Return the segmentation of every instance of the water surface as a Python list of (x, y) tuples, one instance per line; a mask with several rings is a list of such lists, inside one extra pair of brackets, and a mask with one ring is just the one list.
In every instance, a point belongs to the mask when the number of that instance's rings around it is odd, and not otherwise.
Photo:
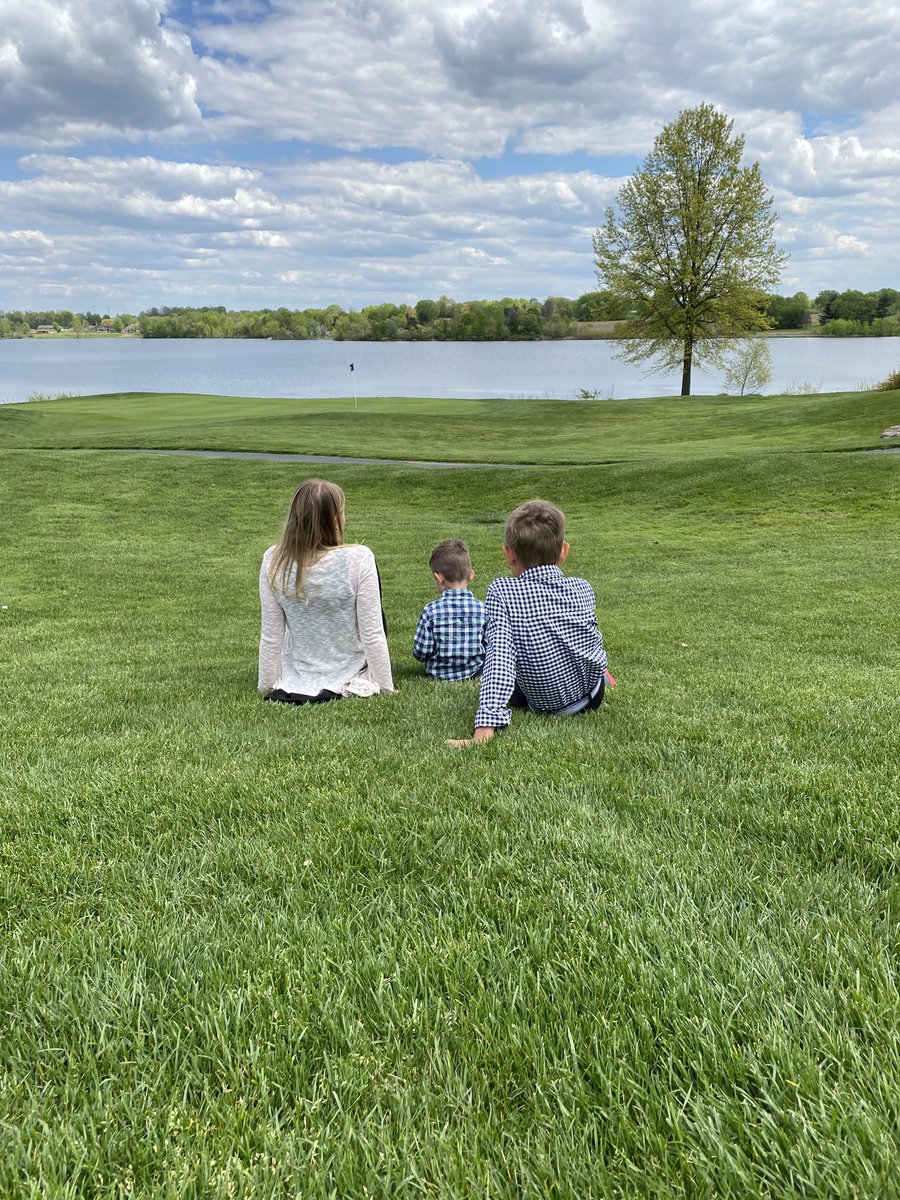
[[(396, 396), (573, 399), (581, 388), (593, 389), (603, 398), (678, 395), (681, 380), (678, 374), (649, 376), (614, 359), (616, 344), (606, 341), (463, 343), (363, 343), (320, 341), (292, 342), (209, 339), (86, 339), (42, 339), (0, 340), (0, 402), (23, 401), (33, 392), (91, 394), (130, 391), (180, 392), (276, 397), (331, 397), (358, 396)], [(769, 340), (774, 366), (771, 394), (804, 388), (825, 392), (865, 389), (900, 365), (900, 338), (774, 338)], [(721, 373), (694, 371), (694, 394), (718, 394), (724, 390)]]

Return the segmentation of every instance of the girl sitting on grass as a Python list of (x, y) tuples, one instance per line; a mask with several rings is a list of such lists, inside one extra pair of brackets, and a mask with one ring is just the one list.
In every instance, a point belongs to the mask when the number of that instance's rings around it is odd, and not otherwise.
[(344, 545), (345, 497), (341, 487), (323, 480), (307, 480), (296, 489), (280, 541), (265, 552), (259, 578), (262, 620), (259, 654), (258, 688), (269, 700), (298, 705), (394, 691), (382, 613), (378, 575), (373, 552), (363, 545)]

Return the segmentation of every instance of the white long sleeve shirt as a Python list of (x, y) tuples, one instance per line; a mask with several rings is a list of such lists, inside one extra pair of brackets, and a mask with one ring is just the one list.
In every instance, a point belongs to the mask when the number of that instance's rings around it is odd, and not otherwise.
[(390, 660), (383, 625), (377, 572), (373, 552), (363, 545), (347, 545), (329, 550), (303, 574), (301, 598), (293, 594), (293, 572), (286, 591), (269, 579), (269, 569), (275, 547), (270, 547), (264, 556), (259, 581), (262, 619), (260, 638), (258, 688), (263, 691), (275, 688), (291, 693), (314, 696), (324, 689), (346, 695), (393, 691)]

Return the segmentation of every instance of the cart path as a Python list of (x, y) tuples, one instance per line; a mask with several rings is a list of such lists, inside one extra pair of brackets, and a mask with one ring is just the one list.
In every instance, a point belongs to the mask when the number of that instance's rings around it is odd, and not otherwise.
[[(634, 460), (612, 459), (564, 463), (526, 463), (445, 461), (360, 457), (271, 452), (170, 448), (51, 447), (39, 448), (24, 448), (36, 452), (133, 454), (166, 455), (237, 460), (257, 460), (318, 465), (366, 465), (445, 469), (475, 469), (546, 470), (609, 466)], [(900, 445), (890, 447), (832, 451), (837, 453), (880, 454), (900, 453)]]
[(76, 453), (86, 452), (170, 455), (245, 460), (257, 460), (332, 465), (366, 465), (405, 466), (417, 468), (464, 469), (545, 469), (549, 466), (580, 466), (607, 465), (597, 463), (563, 464), (469, 462), (416, 460), (267, 452), (192, 449), (130, 448), (86, 448), (75, 449)]

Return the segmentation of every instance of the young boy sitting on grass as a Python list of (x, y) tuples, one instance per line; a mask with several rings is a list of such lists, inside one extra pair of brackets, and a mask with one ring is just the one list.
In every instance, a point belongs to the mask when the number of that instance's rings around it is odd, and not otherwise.
[(485, 629), (484, 604), (475, 597), (468, 587), (474, 576), (467, 546), (462, 541), (452, 539), (439, 542), (428, 562), (441, 598), (426, 605), (419, 620), (413, 643), (413, 657), (425, 663), (426, 673), (437, 680), (453, 681), (471, 678), (481, 672), (485, 654)]
[(537, 499), (525, 502), (510, 515), (505, 528), (504, 551), (513, 576), (495, 579), (489, 586), (485, 603), (488, 631), (488, 648), (481, 681), (480, 697), (473, 738), (451, 740), (450, 744), (459, 747), (487, 741), (510, 722), (510, 707), (526, 707), (533, 712), (557, 716), (575, 715), (599, 707), (604, 697), (607, 658), (596, 620), (594, 592), (584, 579), (564, 576), (560, 569), (568, 554), (564, 513), (552, 503)]

